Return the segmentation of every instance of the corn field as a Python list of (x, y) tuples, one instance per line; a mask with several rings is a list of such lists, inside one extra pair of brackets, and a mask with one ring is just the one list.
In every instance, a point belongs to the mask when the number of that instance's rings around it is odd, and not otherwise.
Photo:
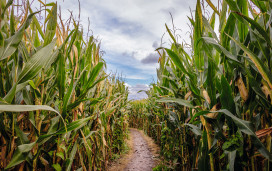
[[(92, 35), (86, 40), (83, 35), (83, 31), (79, 29), (80, 24), (73, 15), (65, 23), (62, 19), (56, 3), (47, 3), (39, 1), (45, 9), (34, 12), (28, 1), (20, 1), (19, 5), (11, 0), (1, 0), (0, 13), (0, 81), (0, 146), (1, 150), (0, 161), (0, 170), (105, 170), (109, 161), (124, 148), (124, 140), (127, 136), (128, 121), (127, 123), (128, 112), (126, 108), (128, 91), (121, 79), (114, 75), (107, 75), (105, 71), (106, 64), (102, 57), (102, 53), (99, 42)], [(43, 22), (37, 16), (45, 14)], [(14, 15), (19, 8), (19, 15)]]
[[(166, 29), (171, 39), (171, 47), (159, 47), (156, 52), (160, 55), (157, 82), (151, 85), (151, 89), (147, 92), (149, 99), (131, 102), (130, 113), (130, 126), (142, 129), (160, 145), (163, 165), (156, 169), (183, 170), (209, 170), (213, 171), (222, 170), (272, 170), (271, 139), (272, 75), (271, 69), (272, 35), (271, 23), (272, 13), (272, 2), (268, 0), (222, 0), (215, 4), (209, 0), (203, 1), (197, 0), (194, 17), (187, 17), (192, 28), (190, 45), (178, 40), (179, 36), (175, 29), (166, 25)], [(209, 16), (205, 10), (208, 6), (213, 11)]]
[[(49, 3), (39, 0), (41, 10), (33, 10), (29, 1), (0, 0), (0, 159), (0, 170), (107, 170), (109, 163), (122, 153), (126, 145), (125, 140), (128, 136), (128, 126), (143, 129), (160, 147), (161, 163), (153, 170), (263, 170), (267, 171), (272, 170), (271, 138), (272, 126), (272, 71), (272, 2), (268, 0), (220, 0), (216, 4), (208, 0), (197, 0), (194, 16), (188, 17), (191, 28), (191, 43), (182, 42), (175, 26), (164, 25), (171, 40), (171, 45), (167, 47), (162, 46), (156, 50), (160, 57), (156, 83), (151, 84), (150, 90), (146, 91), (149, 98), (135, 101), (128, 101), (128, 90), (123, 79), (115, 75), (107, 75), (106, 65), (100, 43), (93, 35), (84, 35), (78, 18), (72, 14), (67, 21), (63, 20), (57, 3)], [(206, 12), (208, 7), (212, 13)]]

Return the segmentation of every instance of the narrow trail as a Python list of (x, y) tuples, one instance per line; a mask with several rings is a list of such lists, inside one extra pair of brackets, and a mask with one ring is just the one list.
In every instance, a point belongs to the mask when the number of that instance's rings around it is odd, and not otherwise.
[(154, 159), (147, 142), (144, 138), (140, 132), (134, 129), (130, 129), (132, 138), (133, 140), (133, 154), (130, 161), (127, 165), (124, 171), (152, 171), (153, 166), (154, 168), (155, 163)]
[(126, 142), (128, 146), (130, 149), (126, 154), (122, 155), (120, 159), (117, 160), (110, 164), (109, 168), (106, 170), (111, 171), (152, 171), (152, 168), (156, 166), (158, 164), (159, 160), (159, 148), (154, 142), (151, 138), (144, 134), (144, 132), (130, 127), (129, 132), (130, 130), (129, 137), (130, 137)]

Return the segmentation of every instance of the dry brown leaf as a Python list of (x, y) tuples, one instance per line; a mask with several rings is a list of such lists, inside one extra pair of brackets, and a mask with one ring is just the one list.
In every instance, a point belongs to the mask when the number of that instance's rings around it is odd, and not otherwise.
[(270, 97), (271, 99), (271, 93), (269, 89), (266, 85), (263, 85), (261, 88), (267, 99), (268, 98)]
[(240, 76), (236, 79), (236, 83), (238, 87), (240, 94), (243, 100), (246, 101), (248, 98), (249, 97), (247, 88), (246, 88), (242, 78)]
[(191, 96), (192, 92), (190, 90), (185, 96), (185, 100), (186, 100)]
[[(220, 109), (221, 107), (221, 103), (217, 103), (217, 104), (213, 106), (213, 108), (209, 111), (216, 111)], [(217, 117), (218, 113), (217, 112), (215, 113), (209, 113), (206, 115), (207, 117), (215, 119)]]
[(269, 134), (271, 134), (272, 130), (272, 127), (264, 129), (262, 129), (257, 131), (256, 134), (257, 137), (260, 138)]
[(22, 114), (19, 114), (17, 118), (17, 122), (21, 121), (24, 117), (24, 113), (20, 113)]
[(81, 114), (83, 114), (83, 103), (82, 102), (80, 103), (78, 108), (79, 108)]
[(40, 160), (44, 166), (50, 165), (49, 164), (49, 162), (41, 156), (40, 157), (39, 156)]
[(207, 91), (205, 90), (202, 91), (202, 92), (205, 99), (210, 105), (211, 101)]

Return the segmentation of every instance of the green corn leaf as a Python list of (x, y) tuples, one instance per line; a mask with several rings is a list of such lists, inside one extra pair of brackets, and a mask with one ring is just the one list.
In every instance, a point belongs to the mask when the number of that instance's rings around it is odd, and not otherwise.
[(265, 4), (267, 0), (251, 0), (261, 11), (262, 13), (266, 13), (268, 9), (267, 10), (267, 5)]
[(36, 143), (37, 142), (32, 142), (34, 143), (19, 145), (15, 151), (13, 156), (11, 160), (8, 165), (7, 165), (5, 169), (8, 169), (13, 167), (21, 163), (26, 160), (27, 157), (29, 152), (30, 152)]
[(268, 150), (265, 147), (256, 135), (254, 131), (253, 130), (253, 126), (251, 122), (240, 119), (239, 118), (235, 116), (230, 112), (226, 109), (222, 109), (215, 112), (221, 112), (230, 117), (243, 133), (250, 135), (252, 138), (252, 140), (254, 145), (257, 149), (263, 156), (271, 161), (272, 160), (272, 156)]
[[(20, 91), (28, 85), (30, 83), (27, 81), (23, 83), (22, 83), (18, 85), (17, 85), (16, 89), (16, 93)], [(31, 81), (32, 81), (32, 80), (31, 79)]]
[(47, 24), (47, 28), (45, 34), (44, 46), (48, 45), (53, 39), (55, 35), (56, 31), (57, 23), (57, 4), (55, 4), (52, 8), (50, 15), (49, 20)]
[[(65, 116), (67, 111), (67, 107), (70, 103), (70, 100), (72, 96), (72, 93), (75, 89), (82, 76), (83, 76), (85, 71), (86, 71), (86, 66), (80, 74), (79, 79), (78, 77), (77, 81), (74, 82), (74, 77), (72, 77), (72, 79), (70, 83), (69, 87), (63, 98), (63, 105), (62, 116)], [(77, 99), (81, 99), (80, 97)]]
[(77, 82), (75, 84), (74, 81), (73, 76), (72, 79), (70, 83), (69, 87), (63, 99), (63, 105), (62, 116), (65, 117), (67, 110), (67, 105), (69, 104), (72, 94), (73, 90), (76, 86)]
[(29, 60), (30, 56), (27, 49), (25, 44), (21, 42), (19, 45), (18, 49), (21, 54), (23, 58), (23, 61), (27, 62)]
[[(240, 21), (237, 25), (238, 27), (238, 31), (239, 37), (241, 42), (244, 42), (248, 32), (248, 27), (245, 23), (241, 22)], [(241, 0), (237, 1), (237, 4), (240, 10), (242, 15), (248, 16), (248, 4), (247, 0)], [(233, 15), (236, 17), (238, 16), (239, 18), (236, 19), (240, 20), (241, 16), (239, 16), (239, 12), (235, 12), (237, 13)]]
[(8, 93), (4, 98), (4, 100), (8, 103), (12, 103), (13, 100), (15, 96), (16, 92), (17, 84), (14, 84)]
[(56, 153), (56, 156), (62, 158), (60, 159), (64, 160), (64, 156), (63, 152), (60, 152)]
[(1, 31), (0, 32), (0, 47), (4, 46), (4, 37)]
[(73, 163), (73, 161), (75, 157), (77, 149), (77, 140), (76, 140), (70, 154), (69, 155), (69, 163), (66, 169), (66, 171), (70, 171), (71, 169), (71, 167)]
[(47, 140), (47, 138), (57, 135), (63, 134), (68, 132), (73, 131), (82, 127), (86, 124), (87, 124), (88, 121), (94, 118), (94, 116), (91, 116), (83, 119), (81, 119), (77, 120), (73, 122), (72, 122), (65, 127), (60, 128), (59, 130), (53, 133), (42, 135), (39, 137), (37, 141), (39, 144), (40, 145), (46, 142), (43, 140)]
[(216, 95), (215, 82), (216, 72), (219, 70), (217, 70), (215, 62), (209, 58), (208, 60), (208, 64), (207, 79), (205, 83), (206, 83), (207, 91), (211, 101), (210, 104), (211, 109), (216, 103)]
[[(40, 24), (37, 18), (35, 17), (37, 16), (33, 16), (33, 21), (39, 33), (44, 40), (45, 38), (45, 36), (43, 32)], [(32, 14), (33, 12), (32, 10), (29, 5), (29, 9)]]
[(225, 0), (228, 4), (231, 10), (237, 12), (241, 12), (237, 4), (234, 0)]
[(217, 42), (219, 42), (219, 41), (215, 32), (211, 25), (209, 23), (207, 19), (203, 16), (202, 21), (203, 19), (203, 25), (204, 25), (206, 29), (208, 29), (209, 32), (211, 32), (213, 38), (216, 39)]
[(236, 19), (234, 15), (232, 14), (234, 13), (230, 13), (230, 14), (225, 25), (226, 26), (222, 26), (221, 33), (221, 41), (222, 45), (225, 49), (230, 50), (230, 38), (225, 34), (233, 35), (235, 30), (235, 27), (236, 25), (232, 23), (236, 23)]
[(197, 0), (196, 10), (195, 15), (195, 28), (194, 26), (195, 34), (194, 32), (195, 36), (194, 39), (195, 39), (194, 41), (198, 40), (201, 37), (203, 28), (202, 13), (201, 7), (200, 0)]
[(18, 135), (19, 140), (19, 144), (18, 145), (26, 144), (30, 143), (29, 142), (27, 135), (16, 125), (18, 124), (15, 124), (15, 129), (17, 137)]
[(78, 100), (83, 100), (81, 99), (85, 98), (86, 94), (87, 96), (88, 91), (94, 87), (100, 82), (104, 80), (105, 80), (105, 79), (107, 76), (103, 77), (100, 78), (96, 81), (89, 87), (88, 88), (83, 90), (82, 94), (78, 97)]
[(237, 14), (247, 21), (247, 22), (251, 24), (252, 27), (255, 28), (266, 41), (266, 44), (267, 42), (269, 46), (272, 47), (271, 45), (271, 41), (269, 36), (265, 30), (255, 21), (247, 16), (242, 14), (243, 13), (235, 13)]
[(191, 73), (187, 72), (187, 71), (184, 66), (181, 60), (177, 54), (173, 51), (169, 49), (166, 49), (165, 47), (165, 49), (167, 53), (174, 63), (178, 68), (192, 79), (193, 79), (193, 75)]
[(210, 170), (209, 167), (209, 163), (208, 148), (208, 143), (207, 134), (206, 130), (203, 130), (202, 133), (202, 144), (200, 149), (201, 151), (198, 161), (198, 165), (199, 171), (205, 171)]
[(90, 101), (90, 105), (89, 103), (90, 106), (97, 104), (102, 98), (94, 99), (96, 98), (85, 98), (87, 99), (78, 100), (77, 99), (74, 103), (70, 104), (67, 106), (67, 110), (71, 110), (75, 108), (81, 103), (86, 101)]
[(103, 62), (99, 62), (93, 69), (90, 74), (89, 78), (87, 82), (88, 83), (84, 85), (83, 89), (88, 89), (91, 85), (92, 87), (92, 85), (100, 72), (103, 67), (104, 63), (103, 65)]
[(1, 60), (5, 59), (13, 54), (17, 49), (21, 41), (25, 30), (30, 24), (32, 20), (32, 18), (37, 12), (29, 15), (26, 20), (22, 27), (21, 27), (19, 31), (18, 31), (12, 36), (4, 41), (4, 46), (1, 46), (0, 49), (0, 60)]
[(191, 119), (190, 122), (191, 124), (193, 122), (195, 118), (206, 114), (211, 113), (208, 111), (202, 111), (195, 113)]
[(59, 89), (59, 95), (61, 100), (63, 99), (65, 90), (65, 80), (66, 76), (65, 67), (65, 61), (63, 53), (59, 53), (59, 58), (58, 56), (59, 61), (57, 62), (59, 62), (58, 69), (58, 79), (57, 81)]
[(60, 116), (57, 116), (53, 118), (50, 120), (50, 126), (47, 133), (50, 134), (56, 132), (58, 127)]
[(209, 5), (214, 11), (216, 13), (219, 15), (220, 15), (217, 9), (214, 5), (210, 0), (206, 0), (206, 1)]
[[(75, 28), (73, 31), (72, 30), (69, 36), (71, 36), (71, 40), (69, 42), (68, 48), (66, 50), (66, 55), (64, 56), (68, 57), (69, 56), (73, 46), (78, 34), (79, 30), (78, 31), (78, 26), (76, 27)], [(66, 39), (67, 41), (68, 43), (68, 39)], [(66, 43), (67, 42), (63, 43), (66, 44)], [(69, 58), (68, 58), (69, 60), (71, 59)]]
[(165, 24), (167, 31), (170, 36), (171, 37), (175, 44), (177, 44), (176, 40), (175, 39), (175, 38), (166, 24)]
[(44, 47), (33, 55), (28, 62), (27, 62), (19, 75), (18, 79), (18, 83), (23, 83), (34, 78), (39, 72), (40, 74), (41, 69), (47, 65), (50, 65), (47, 63), (52, 62), (52, 59), (50, 58), (56, 58), (56, 55), (52, 55), (52, 53), (54, 49), (55, 43), (56, 41), (54, 40), (53, 42), (48, 45)]
[(259, 83), (257, 82), (256, 81), (252, 75), (251, 75), (250, 71), (246, 70), (247, 76), (249, 80), (249, 83), (254, 92), (260, 97), (267, 102), (270, 103), (263, 92), (261, 88)]
[(193, 35), (193, 46), (194, 52), (195, 64), (198, 70), (203, 70), (204, 63), (204, 59), (203, 54), (201, 50), (201, 44), (198, 44), (198, 41), (201, 39), (203, 31), (203, 26), (202, 13), (200, 0), (197, 0), (195, 16), (194, 32)]
[(222, 46), (215, 40), (213, 38), (207, 37), (202, 37), (203, 40), (207, 43), (213, 45), (218, 52), (223, 52), (226, 56), (227, 57), (232, 60), (237, 62), (240, 63), (237, 58), (237, 57), (234, 56), (227, 50)]
[(188, 126), (192, 129), (191, 130), (195, 135), (200, 136), (202, 135), (202, 132), (200, 128), (192, 124), (185, 124), (183, 125)]
[(196, 25), (195, 24), (194, 20), (191, 18), (187, 16), (187, 17), (189, 20), (192, 26)]
[(3, 99), (0, 97), (0, 104), (8, 104), (8, 102), (7, 102)]
[(16, 149), (13, 155), (12, 159), (6, 167), (5, 169), (8, 169), (13, 167), (23, 162), (23, 160), (24, 162), (27, 156), (27, 154), (24, 154), (20, 152), (17, 150)]
[(10, 112), (24, 112), (28, 111), (43, 110), (51, 111), (56, 113), (59, 114), (59, 112), (52, 108), (52, 107), (44, 105), (0, 105), (0, 113), (1, 111)]
[(47, 3), (46, 6), (53, 6), (57, 4), (53, 2), (52, 2), (51, 3)]
[(1, 18), (4, 18), (5, 13), (8, 8), (12, 5), (13, 1), (14, 0), (8, 0), (8, 3), (7, 1), (6, 5), (3, 10), (1, 16)]
[(60, 164), (53, 164), (52, 167), (57, 171), (62, 171), (62, 166), (61, 168)]
[(183, 99), (171, 98), (162, 98), (158, 100), (157, 101), (157, 102), (168, 103), (177, 103), (183, 106), (185, 106), (190, 108), (194, 108), (195, 107), (191, 104), (189, 103), (191, 102)]
[(225, 0), (222, 2), (222, 4), (221, 8), (222, 8), (220, 13), (219, 20), (220, 24), (219, 25), (219, 31), (221, 32), (225, 25), (226, 19), (227, 10), (228, 8), (227, 9), (228, 6)]
[(272, 76), (270, 71), (268, 67), (251, 51), (241, 43), (234, 39), (233, 37), (229, 36), (241, 49), (245, 52), (257, 68), (259, 72), (262, 76), (263, 78), (268, 84), (270, 88), (271, 90), (272, 88)]
[(234, 98), (233, 99), (231, 87), (228, 82), (224, 76), (223, 74), (221, 77), (221, 86), (222, 88), (220, 98), (221, 103), (223, 108), (227, 109), (233, 113), (236, 114)]
[(11, 33), (10, 34), (11, 36), (14, 35), (15, 31), (15, 21), (14, 10), (13, 6), (12, 6), (10, 18), (10, 31)]
[[(61, 100), (65, 99), (64, 98), (66, 75), (66, 67), (65, 69), (66, 65), (65, 60), (66, 60), (64, 54), (63, 49), (71, 36), (72, 36), (75, 31), (76, 30), (72, 30), (71, 32), (66, 39), (62, 45), (59, 49), (60, 49), (60, 51), (58, 55), (58, 77), (57, 82), (59, 89), (59, 95)], [(82, 72), (86, 70), (84, 68)]]

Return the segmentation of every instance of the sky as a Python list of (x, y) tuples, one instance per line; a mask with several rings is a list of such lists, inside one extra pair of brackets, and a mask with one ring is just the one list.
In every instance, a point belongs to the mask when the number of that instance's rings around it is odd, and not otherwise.
[[(173, 28), (170, 12), (172, 14), (175, 27), (178, 28), (177, 32), (180, 36), (181, 40), (189, 42), (190, 28), (188, 24), (189, 22), (187, 16), (191, 16), (191, 12), (195, 11), (196, 0), (80, 0), (80, 22), (86, 36), (89, 28), (91, 33), (101, 42), (101, 49), (105, 52), (103, 57), (107, 64), (107, 73), (117, 73), (123, 77), (130, 92), (129, 99), (139, 99), (148, 97), (144, 92), (136, 93), (141, 90), (147, 90), (150, 84), (156, 82), (156, 68), (158, 68), (158, 55), (154, 50), (162, 45), (166, 47), (170, 45), (170, 39), (166, 32), (165, 24)], [(57, 0), (58, 3), (61, 7), (62, 19), (68, 19), (71, 10), (76, 17), (79, 13), (79, 5), (78, 0)], [(37, 6), (38, 1), (34, 0), (32, 6)], [(45, 2), (57, 2), (52, 0), (48, 0)]]

